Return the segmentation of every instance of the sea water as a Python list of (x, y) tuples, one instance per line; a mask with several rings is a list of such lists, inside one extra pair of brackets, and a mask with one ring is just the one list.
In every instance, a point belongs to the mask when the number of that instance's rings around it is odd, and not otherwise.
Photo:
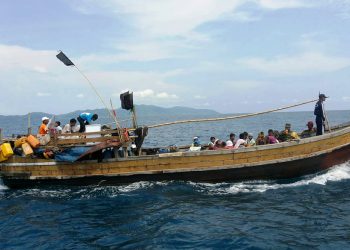
[[(139, 182), (118, 186), (101, 187), (97, 186), (79, 187), (49, 187), (42, 189), (11, 190), (0, 184), (0, 249), (107, 249), (111, 248), (132, 249), (168, 249), (181, 248), (214, 249), (296, 249), (330, 249), (345, 249), (350, 247), (350, 163), (334, 166), (326, 171), (296, 179), (280, 180), (232, 182), (217, 183), (213, 184), (177, 181), (159, 182)], [(282, 130), (284, 122), (290, 120), (297, 131), (304, 128), (306, 121), (313, 117), (311, 113), (279, 113), (265, 117), (236, 122), (197, 124), (152, 130), (147, 140), (147, 145), (160, 144), (164, 145), (190, 143), (191, 137), (200, 135), (203, 142), (210, 134), (224, 140), (230, 132), (251, 132), (264, 131), (270, 128)], [(333, 124), (348, 121), (350, 111), (330, 112), (330, 119)], [(258, 123), (258, 128), (252, 128)]]

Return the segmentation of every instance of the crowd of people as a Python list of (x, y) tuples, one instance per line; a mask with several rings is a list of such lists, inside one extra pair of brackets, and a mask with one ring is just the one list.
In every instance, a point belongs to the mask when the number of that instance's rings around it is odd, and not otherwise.
[[(285, 124), (285, 128), (281, 131), (270, 129), (268, 130), (266, 135), (262, 130), (255, 139), (252, 133), (244, 132), (239, 134), (238, 138), (236, 138), (236, 134), (231, 133), (228, 140), (221, 140), (215, 137), (210, 137), (210, 141), (208, 144), (208, 149), (211, 150), (232, 149), (236, 149), (246, 147), (256, 146), (260, 145), (273, 144), (299, 139), (302, 139), (314, 136), (316, 136), (316, 130), (312, 121), (307, 122), (307, 129), (303, 131), (299, 134), (291, 129), (291, 124), (289, 123)], [(199, 141), (199, 137), (194, 137), (192, 145), (189, 151), (196, 151), (201, 150), (202, 146)]]
[[(39, 128), (38, 133), (39, 135), (44, 136), (50, 133), (50, 132), (56, 134), (65, 134), (70, 133), (85, 132), (86, 128), (85, 126), (98, 119), (98, 116), (99, 115), (85, 112), (80, 114), (77, 118), (78, 119), (72, 118), (62, 129), (60, 121), (55, 121), (50, 127), (50, 119), (47, 117), (42, 117), (42, 123)], [(79, 124), (76, 123), (79, 122)]]
[[(307, 129), (303, 131), (299, 134), (296, 132), (291, 130), (291, 124), (289, 123), (285, 124), (285, 129), (281, 131), (269, 129), (266, 136), (263, 131), (259, 133), (255, 140), (252, 133), (244, 132), (240, 134), (238, 139), (236, 141), (236, 136), (233, 132), (229, 135), (229, 139), (227, 141), (218, 139), (212, 136), (208, 145), (208, 150), (231, 149), (235, 149), (259, 145), (274, 144), (298, 139), (302, 139), (314, 136), (323, 134), (323, 128), (326, 124), (326, 117), (323, 106), (323, 102), (328, 98), (325, 94), (319, 94), (319, 99), (315, 106), (314, 113), (316, 117), (316, 123), (317, 127), (315, 129), (313, 121), (309, 121), (306, 125)], [(199, 138), (195, 137), (190, 151), (197, 151), (201, 149), (201, 145), (199, 143)]]

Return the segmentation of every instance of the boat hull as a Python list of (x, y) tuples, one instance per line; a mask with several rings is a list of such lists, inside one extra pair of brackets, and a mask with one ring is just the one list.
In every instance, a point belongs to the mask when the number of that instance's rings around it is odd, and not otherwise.
[(216, 168), (180, 170), (166, 171), (154, 171), (151, 173), (138, 173), (122, 175), (108, 174), (101, 175), (81, 176), (76, 177), (72, 176), (61, 178), (30, 178), (30, 174), (25, 172), (15, 172), (1, 176), (5, 185), (11, 188), (24, 188), (61, 185), (66, 186), (107, 185), (116, 185), (141, 181), (165, 181), (176, 180), (200, 182), (215, 182), (236, 181), (266, 179), (281, 179), (294, 178), (309, 174), (316, 173), (327, 169), (335, 165), (350, 161), (350, 145), (348, 145), (329, 152), (304, 158), (296, 159), (291, 158), (284, 161), (262, 164), (260, 163), (238, 167), (232, 166), (228, 166)]
[(0, 164), (1, 176), (5, 185), (11, 188), (23, 188), (50, 185), (111, 185), (141, 181), (157, 181), (176, 180), (204, 182), (236, 181), (258, 179), (278, 179), (293, 178), (308, 174), (315, 173), (350, 160), (350, 127), (346, 127), (325, 135), (289, 142), (271, 145), (258, 146), (233, 150), (186, 152), (180, 152), (146, 156), (110, 159), (104, 162), (90, 161), (80, 161), (72, 163), (65, 163), (41, 159), (30, 159), (18, 157), (13, 157), (7, 161)]

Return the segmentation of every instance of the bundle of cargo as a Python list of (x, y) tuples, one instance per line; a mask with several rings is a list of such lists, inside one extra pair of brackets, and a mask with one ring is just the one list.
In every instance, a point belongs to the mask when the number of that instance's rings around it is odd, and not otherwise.
[(10, 143), (2, 143), (4, 144), (0, 145), (0, 162), (5, 161), (10, 157), (13, 155), (13, 151), (11, 147)]
[(33, 148), (38, 148), (40, 145), (40, 143), (38, 139), (32, 135), (30, 135), (26, 137), (22, 137), (16, 140), (14, 144), (15, 148), (22, 148), (23, 152), (25, 156), (29, 156), (33, 154)]

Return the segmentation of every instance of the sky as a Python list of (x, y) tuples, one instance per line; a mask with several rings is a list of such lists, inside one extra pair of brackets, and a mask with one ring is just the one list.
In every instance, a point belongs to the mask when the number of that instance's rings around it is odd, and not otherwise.
[[(107, 104), (111, 98), (116, 107), (120, 106), (119, 94), (127, 90), (134, 92), (134, 104), (147, 104), (165, 107), (181, 106), (211, 109), (224, 113), (256, 112), (288, 105), (317, 98), (319, 91), (331, 97), (326, 102), (326, 110), (350, 109), (350, 0), (136, 0), (33, 0), (29, 1), (15, 0), (1, 0), (0, 8), (0, 115), (12, 115), (38, 111), (59, 114), (77, 110), (101, 108), (103, 104), (75, 67), (66, 66), (55, 57), (59, 50), (63, 51), (91, 81)], [(312, 103), (292, 110), (313, 110)]]

